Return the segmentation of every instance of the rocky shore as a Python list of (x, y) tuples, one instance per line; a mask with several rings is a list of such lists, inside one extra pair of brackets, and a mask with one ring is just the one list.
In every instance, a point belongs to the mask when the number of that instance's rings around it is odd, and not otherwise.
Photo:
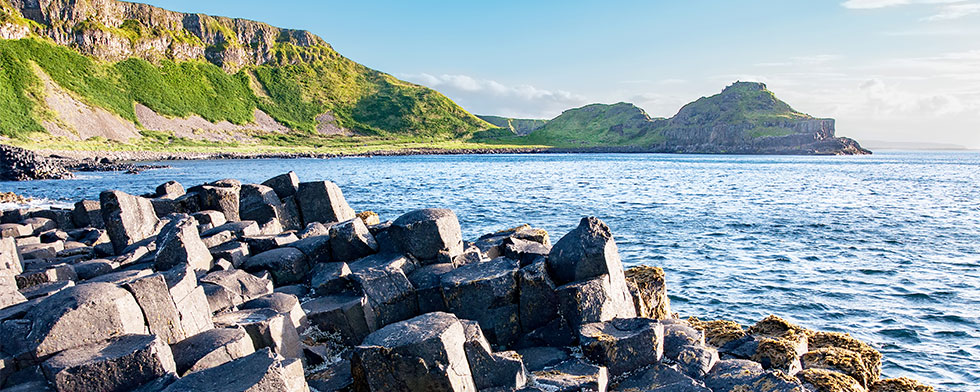
[(872, 347), (846, 334), (812, 331), (772, 315), (747, 328), (732, 321), (681, 318), (671, 309), (663, 270), (645, 265), (624, 270), (610, 227), (596, 218), (582, 218), (579, 226), (553, 243), (548, 232), (523, 225), (465, 241), (455, 214), (448, 209), (420, 209), (383, 223), (373, 212), (354, 213), (338, 187), (329, 181), (301, 182), (292, 172), (255, 185), (228, 179), (186, 188), (176, 182), (165, 183), (143, 197), (105, 190), (98, 200), (79, 200), (73, 209), (13, 210), (0, 214), (0, 389), (15, 391), (628, 391), (784, 391), (925, 392), (933, 389), (910, 379), (881, 379), (881, 355)]
[(57, 154), (44, 154), (12, 146), (0, 144), (0, 181), (22, 181), (52, 179), (65, 179), (73, 177), (73, 172), (122, 171), (130, 173), (137, 173), (150, 169), (167, 167), (158, 165), (137, 164), (107, 157), (105, 153), (92, 153), (84, 157), (74, 158)]

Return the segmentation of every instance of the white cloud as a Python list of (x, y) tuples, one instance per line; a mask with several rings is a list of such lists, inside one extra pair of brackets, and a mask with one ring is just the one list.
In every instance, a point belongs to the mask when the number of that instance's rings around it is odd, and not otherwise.
[(767, 62), (757, 63), (756, 66), (769, 67), (801, 66), (806, 65), (819, 65), (829, 63), (841, 59), (842, 56), (834, 54), (815, 54), (817, 55), (795, 56), (783, 61)]
[(423, 73), (421, 74), (403, 74), (398, 76), (406, 80), (433, 88), (445, 94), (472, 113), (524, 118), (552, 118), (567, 109), (591, 103), (586, 97), (563, 90), (548, 90), (529, 85), (506, 85), (493, 80), (481, 79), (459, 74), (449, 74), (435, 75)]
[(893, 84), (887, 83), (883, 79), (874, 78), (866, 81), (859, 86), (864, 98), (863, 107), (878, 116), (889, 116), (900, 114), (916, 113), (917, 115), (938, 117), (965, 113), (971, 111), (975, 111), (978, 107), (977, 102), (966, 102), (957, 95), (947, 93), (925, 94), (912, 92)]
[(980, 12), (980, 3), (964, 3), (962, 4), (952, 4), (941, 7), (937, 13), (924, 19), (927, 21), (937, 21), (952, 20), (962, 18)]
[(842, 3), (843, 7), (851, 9), (875, 9), (914, 4), (947, 4), (960, 3), (967, 0), (848, 0)]

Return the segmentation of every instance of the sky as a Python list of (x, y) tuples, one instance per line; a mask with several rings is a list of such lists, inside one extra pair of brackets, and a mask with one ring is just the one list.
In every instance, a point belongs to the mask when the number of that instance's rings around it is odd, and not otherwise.
[(718, 93), (733, 81), (761, 81), (796, 109), (817, 117), (837, 118), (838, 135), (868, 141), (948, 143), (980, 149), (980, 0), (879, 0), (615, 1), (544, 0), (452, 1), (360, 1), (150, 0), (150, 4), (174, 10), (259, 20), (280, 27), (310, 30), (325, 39), (341, 54), (367, 66), (441, 91), (472, 113), (525, 118), (553, 118), (568, 109), (591, 103), (632, 102), (655, 117), (671, 117), (687, 102)]

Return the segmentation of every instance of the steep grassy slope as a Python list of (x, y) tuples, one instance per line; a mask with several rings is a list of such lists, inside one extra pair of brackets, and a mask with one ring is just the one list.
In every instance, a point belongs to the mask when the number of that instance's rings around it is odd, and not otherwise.
[(53, 0), (39, 7), (28, 2), (0, 0), (0, 38), (0, 62), (0, 134), (23, 139), (32, 133), (45, 131), (44, 122), (54, 117), (44, 104), (42, 83), (35, 69), (45, 72), (58, 85), (86, 104), (103, 108), (127, 120), (139, 123), (133, 105), (140, 103), (160, 114), (172, 117), (200, 116), (211, 122), (227, 121), (238, 125), (254, 121), (254, 109), (259, 108), (280, 123), (302, 134), (314, 134), (328, 124), (364, 135), (389, 137), (420, 136), (441, 139), (462, 137), (492, 127), (437, 92), (367, 68), (339, 55), (323, 40), (306, 32), (280, 29), (256, 22), (170, 12), (146, 5), (107, 0)]
[(548, 123), (548, 120), (534, 119), (519, 119), (488, 115), (478, 115), (478, 117), (497, 127), (503, 128), (511, 131), (511, 133), (518, 135), (526, 135), (542, 127)]

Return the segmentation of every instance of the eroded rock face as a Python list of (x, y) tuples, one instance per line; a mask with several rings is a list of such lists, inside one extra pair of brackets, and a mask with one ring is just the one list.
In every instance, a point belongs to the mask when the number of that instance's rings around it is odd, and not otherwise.
[(182, 375), (215, 367), (234, 360), (251, 354), (255, 352), (254, 346), (251, 338), (243, 328), (219, 328), (206, 331), (187, 338), (172, 346), (173, 354), (178, 374)]
[(164, 226), (157, 238), (157, 253), (155, 259), (155, 268), (161, 271), (170, 269), (180, 264), (187, 264), (197, 271), (206, 272), (211, 269), (213, 260), (210, 252), (200, 237), (198, 230), (198, 222), (192, 216), (181, 214), (172, 217), (171, 221)]
[(44, 362), (43, 369), (47, 378), (58, 391), (129, 391), (163, 376), (177, 372), (170, 348), (160, 339), (151, 335), (125, 335), (104, 341), (75, 348), (64, 351)]
[(154, 235), (159, 221), (151, 202), (147, 199), (117, 191), (105, 191), (100, 194), (101, 214), (114, 249), (118, 253), (122, 253), (125, 248)]
[(266, 348), (259, 350), (252, 354), (234, 360), (215, 367), (191, 373), (163, 389), (162, 392), (185, 392), (204, 391), (225, 392), (260, 391), (308, 392), (309, 388), (304, 377), (303, 366), (301, 361), (297, 359), (285, 359)]
[(352, 372), (357, 390), (380, 391), (415, 391), (419, 390), (448, 391), (477, 391), (464, 349), (466, 339), (463, 326), (455, 316), (441, 312), (434, 312), (388, 326), (371, 334), (355, 350), (352, 362)]

